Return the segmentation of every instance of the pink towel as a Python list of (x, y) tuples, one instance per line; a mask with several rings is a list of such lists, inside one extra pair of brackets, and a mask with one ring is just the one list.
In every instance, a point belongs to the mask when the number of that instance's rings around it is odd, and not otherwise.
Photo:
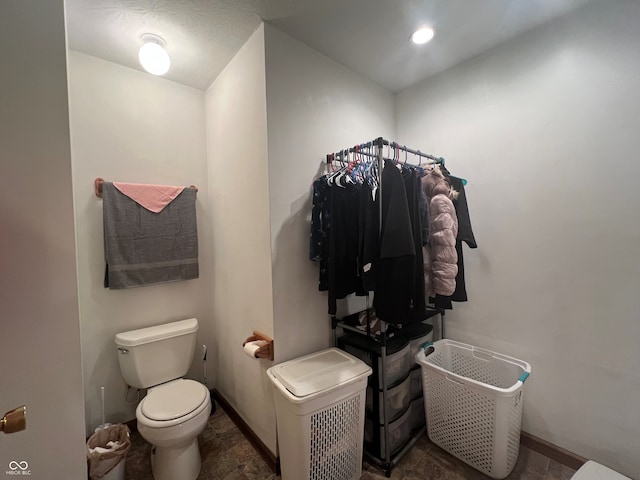
[(148, 210), (155, 213), (159, 213), (184, 190), (185, 186), (174, 186), (113, 182), (113, 185), (123, 194), (130, 198), (143, 207)]

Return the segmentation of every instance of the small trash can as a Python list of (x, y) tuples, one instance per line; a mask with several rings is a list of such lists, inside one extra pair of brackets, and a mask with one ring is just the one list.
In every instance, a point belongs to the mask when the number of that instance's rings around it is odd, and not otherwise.
[(125, 458), (131, 446), (130, 433), (129, 429), (126, 425), (118, 424), (114, 424), (96, 431), (87, 441), (87, 457), (89, 465), (89, 475), (92, 480), (124, 480), (125, 466)]
[(372, 372), (371, 368), (359, 359), (337, 348), (331, 348), (273, 366), (266, 371), (274, 386), (279, 451), (281, 462), (282, 480), (357, 480), (361, 477), (367, 378)]

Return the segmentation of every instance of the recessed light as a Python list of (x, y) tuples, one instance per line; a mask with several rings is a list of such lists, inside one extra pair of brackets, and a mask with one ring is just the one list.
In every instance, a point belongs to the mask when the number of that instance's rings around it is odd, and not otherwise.
[(168, 54), (165, 49), (165, 41), (160, 37), (153, 34), (144, 34), (141, 38), (143, 44), (140, 48), (138, 57), (141, 65), (148, 72), (154, 75), (160, 76), (166, 74), (170, 67), (170, 59)]
[(432, 40), (435, 35), (435, 31), (432, 27), (424, 26), (414, 32), (411, 36), (411, 40), (414, 44), (421, 45), (427, 43)]

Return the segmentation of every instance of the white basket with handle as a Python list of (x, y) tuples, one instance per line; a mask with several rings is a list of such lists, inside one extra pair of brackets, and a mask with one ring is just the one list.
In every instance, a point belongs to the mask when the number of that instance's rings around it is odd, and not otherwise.
[(500, 479), (507, 477), (514, 467), (518, 458), (523, 404), (523, 384), (532, 371), (527, 362), (462, 343), (446, 339), (424, 345), (415, 356), (415, 360), (421, 367), (422, 373), (428, 436), (432, 442), (473, 467), (493, 478)]

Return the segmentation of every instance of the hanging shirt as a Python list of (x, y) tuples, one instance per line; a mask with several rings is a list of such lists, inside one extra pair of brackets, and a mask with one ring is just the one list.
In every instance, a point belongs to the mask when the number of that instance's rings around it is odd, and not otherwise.
[(358, 267), (359, 263), (358, 256), (359, 235), (358, 231), (359, 219), (359, 198), (361, 186), (350, 183), (343, 186), (335, 186), (330, 187), (331, 209), (331, 226), (329, 234), (328, 273), (328, 311), (330, 315), (335, 315), (337, 308), (337, 299), (344, 298), (348, 295), (354, 293), (364, 295)]
[(414, 241), (414, 235), (405, 185), (402, 174), (398, 168), (391, 162), (386, 162), (382, 174), (382, 224), (380, 242), (380, 256), (374, 301), (374, 307), (379, 318), (386, 322), (394, 324), (402, 324), (411, 320), (414, 306), (414, 269), (416, 257), (416, 247)]
[(412, 299), (410, 321), (423, 321), (426, 309), (426, 304), (424, 284), (423, 254), (421, 246), (423, 241), (422, 237), (424, 230), (422, 226), (421, 196), (424, 196), (421, 182), (421, 178), (417, 170), (413, 168), (407, 168), (402, 171), (404, 181), (408, 207), (413, 236), (413, 241), (415, 249), (415, 256), (413, 264), (413, 280), (411, 290)]
[(365, 291), (374, 291), (376, 284), (377, 270), (379, 255), (380, 220), (379, 199), (377, 193), (378, 189), (374, 191), (364, 184), (360, 191), (359, 239), (359, 269), (362, 286)]
[(327, 176), (322, 176), (313, 183), (312, 212), (310, 230), (310, 251), (309, 255), (311, 260), (319, 263), (319, 291), (326, 291), (328, 287), (329, 240), (331, 220), (331, 205), (330, 188), (327, 182)]

